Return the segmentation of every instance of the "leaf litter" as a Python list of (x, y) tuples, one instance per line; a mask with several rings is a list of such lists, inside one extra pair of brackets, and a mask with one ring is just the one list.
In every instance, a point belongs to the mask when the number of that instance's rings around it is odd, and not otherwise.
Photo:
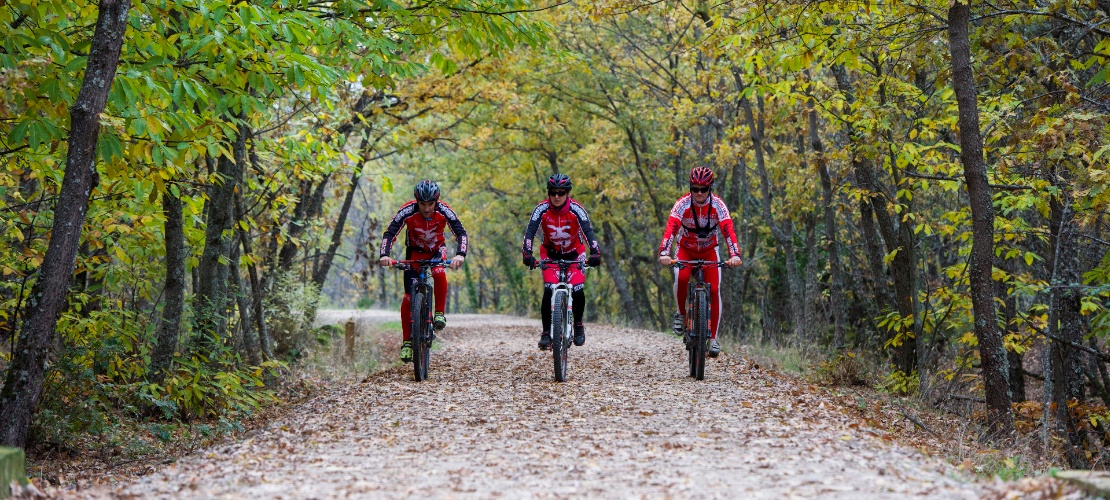
[(335, 384), (242, 441), (222, 444), (194, 454), (134, 482), (68, 493), (85, 498), (205, 497), (297, 498), (430, 496), (439, 498), (686, 497), (899, 497), (978, 498), (998, 489), (950, 464), (906, 446), (887, 433), (865, 425), (834, 400), (801, 381), (769, 372), (729, 352), (708, 363), (703, 382), (687, 377), (688, 367), (680, 340), (660, 333), (614, 326), (588, 325), (586, 346), (571, 348), (568, 382), (554, 383), (550, 353), (536, 351), (537, 320), (502, 316), (454, 315), (434, 352), (429, 381), (413, 383), (410, 365), (398, 366), (353, 383)]

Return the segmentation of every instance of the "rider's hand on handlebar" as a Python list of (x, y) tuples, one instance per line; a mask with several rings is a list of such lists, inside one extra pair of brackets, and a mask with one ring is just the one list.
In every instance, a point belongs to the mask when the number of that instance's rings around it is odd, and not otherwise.
[(674, 259), (673, 259), (668, 255), (660, 255), (659, 257), (659, 261), (662, 265), (666, 266), (670, 266), (674, 264)]
[(460, 255), (454, 256), (449, 265), (452, 270), (456, 270), (461, 267), (465, 260), (464, 256)]
[(522, 260), (523, 264), (530, 269), (534, 269), (537, 263), (535, 257), (531, 255), (525, 255)]
[(742, 263), (741, 258), (738, 256), (733, 256), (727, 261), (727, 265), (731, 268), (735, 268), (740, 266)]
[(596, 267), (601, 264), (601, 260), (600, 255), (590, 255), (586, 261), (586, 265), (592, 267)]
[(389, 267), (393, 265), (394, 261), (388, 256), (382, 256), (379, 260), (379, 265), (385, 267)]

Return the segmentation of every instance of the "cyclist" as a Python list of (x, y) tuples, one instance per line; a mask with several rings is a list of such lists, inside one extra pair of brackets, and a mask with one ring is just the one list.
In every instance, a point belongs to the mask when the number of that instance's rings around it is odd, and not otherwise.
[[(567, 175), (557, 173), (550, 176), (547, 182), (548, 198), (535, 207), (525, 232), (523, 246), (523, 264), (534, 269), (538, 261), (533, 255), (533, 241), (538, 230), (542, 229), (543, 241), (540, 248), (540, 259), (585, 261), (588, 266), (600, 265), (600, 251), (586, 210), (570, 196), (572, 181)], [(584, 289), (585, 276), (580, 268), (575, 267), (568, 270), (572, 293), (574, 328), (573, 342), (577, 347), (585, 343), (583, 317), (585, 302)], [(558, 270), (546, 267), (543, 271), (544, 291), (541, 303), (542, 332), (538, 347), (543, 350), (550, 348), (552, 339), (550, 333), (552, 288), (558, 281)], [(586, 246), (589, 251), (589, 258), (585, 257)]]
[[(404, 204), (398, 211), (385, 231), (380, 248), (380, 266), (391, 266), (390, 251), (402, 225), (406, 226), (406, 259), (421, 260), (438, 258), (446, 261), (447, 250), (443, 233), (446, 226), (450, 228), (458, 243), (455, 255), (448, 265), (452, 269), (458, 269), (463, 263), (468, 247), (468, 239), (466, 231), (456, 215), (448, 205), (439, 200), (440, 188), (433, 180), (421, 180), (414, 188), (414, 199)], [(419, 275), (417, 270), (405, 270), (404, 275), (405, 292), (400, 310), (403, 335), (403, 344), (399, 356), (403, 362), (410, 362), (412, 353), (410, 337), (411, 294)], [(447, 292), (447, 280), (443, 268), (437, 267), (431, 270), (434, 286), (434, 325), (437, 331), (447, 326), (444, 314)]]
[[(717, 234), (718, 228), (725, 237), (730, 258), (727, 262), (728, 267), (737, 267), (741, 265), (740, 251), (728, 209), (720, 198), (711, 192), (715, 177), (712, 170), (706, 167), (695, 167), (689, 175), (690, 192), (679, 199), (672, 208), (659, 249), (659, 262), (668, 267), (675, 262), (671, 255), (671, 243), (678, 243), (677, 260), (719, 260)], [(711, 335), (708, 353), (710, 357), (718, 357), (720, 346), (717, 340), (717, 329), (721, 314), (719, 285), (721, 273), (720, 269), (706, 269), (703, 273), (704, 278), (711, 288), (711, 314), (709, 320)], [(674, 291), (678, 311), (674, 314), (673, 327), (675, 333), (680, 335), (684, 332), (686, 299), (691, 268), (676, 269)]]

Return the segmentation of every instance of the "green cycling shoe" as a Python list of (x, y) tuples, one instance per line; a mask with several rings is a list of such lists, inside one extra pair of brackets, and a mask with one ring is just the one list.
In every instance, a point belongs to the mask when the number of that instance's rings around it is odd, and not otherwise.
[(400, 358), (402, 362), (412, 362), (412, 345), (411, 341), (404, 341), (400, 351)]

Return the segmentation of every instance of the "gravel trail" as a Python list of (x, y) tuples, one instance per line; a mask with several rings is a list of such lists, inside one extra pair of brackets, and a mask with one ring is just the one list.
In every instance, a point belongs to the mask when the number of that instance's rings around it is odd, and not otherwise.
[(205, 450), (138, 481), (105, 493), (115, 497), (271, 498), (400, 497), (469, 498), (778, 498), (782, 497), (899, 498), (910, 495), (943, 498), (978, 498), (984, 486), (964, 479), (949, 465), (883, 439), (881, 433), (854, 424), (846, 415), (806, 387), (786, 377), (775, 376), (728, 352), (708, 363), (704, 382), (685, 377), (688, 370), (680, 340), (657, 332), (587, 324), (587, 345), (571, 349), (569, 381), (553, 382), (551, 354), (535, 349), (539, 321), (505, 316), (452, 315), (434, 353), (428, 382), (413, 383), (411, 365), (400, 366), (355, 383), (331, 390), (292, 410), (287, 417), (236, 442)]

